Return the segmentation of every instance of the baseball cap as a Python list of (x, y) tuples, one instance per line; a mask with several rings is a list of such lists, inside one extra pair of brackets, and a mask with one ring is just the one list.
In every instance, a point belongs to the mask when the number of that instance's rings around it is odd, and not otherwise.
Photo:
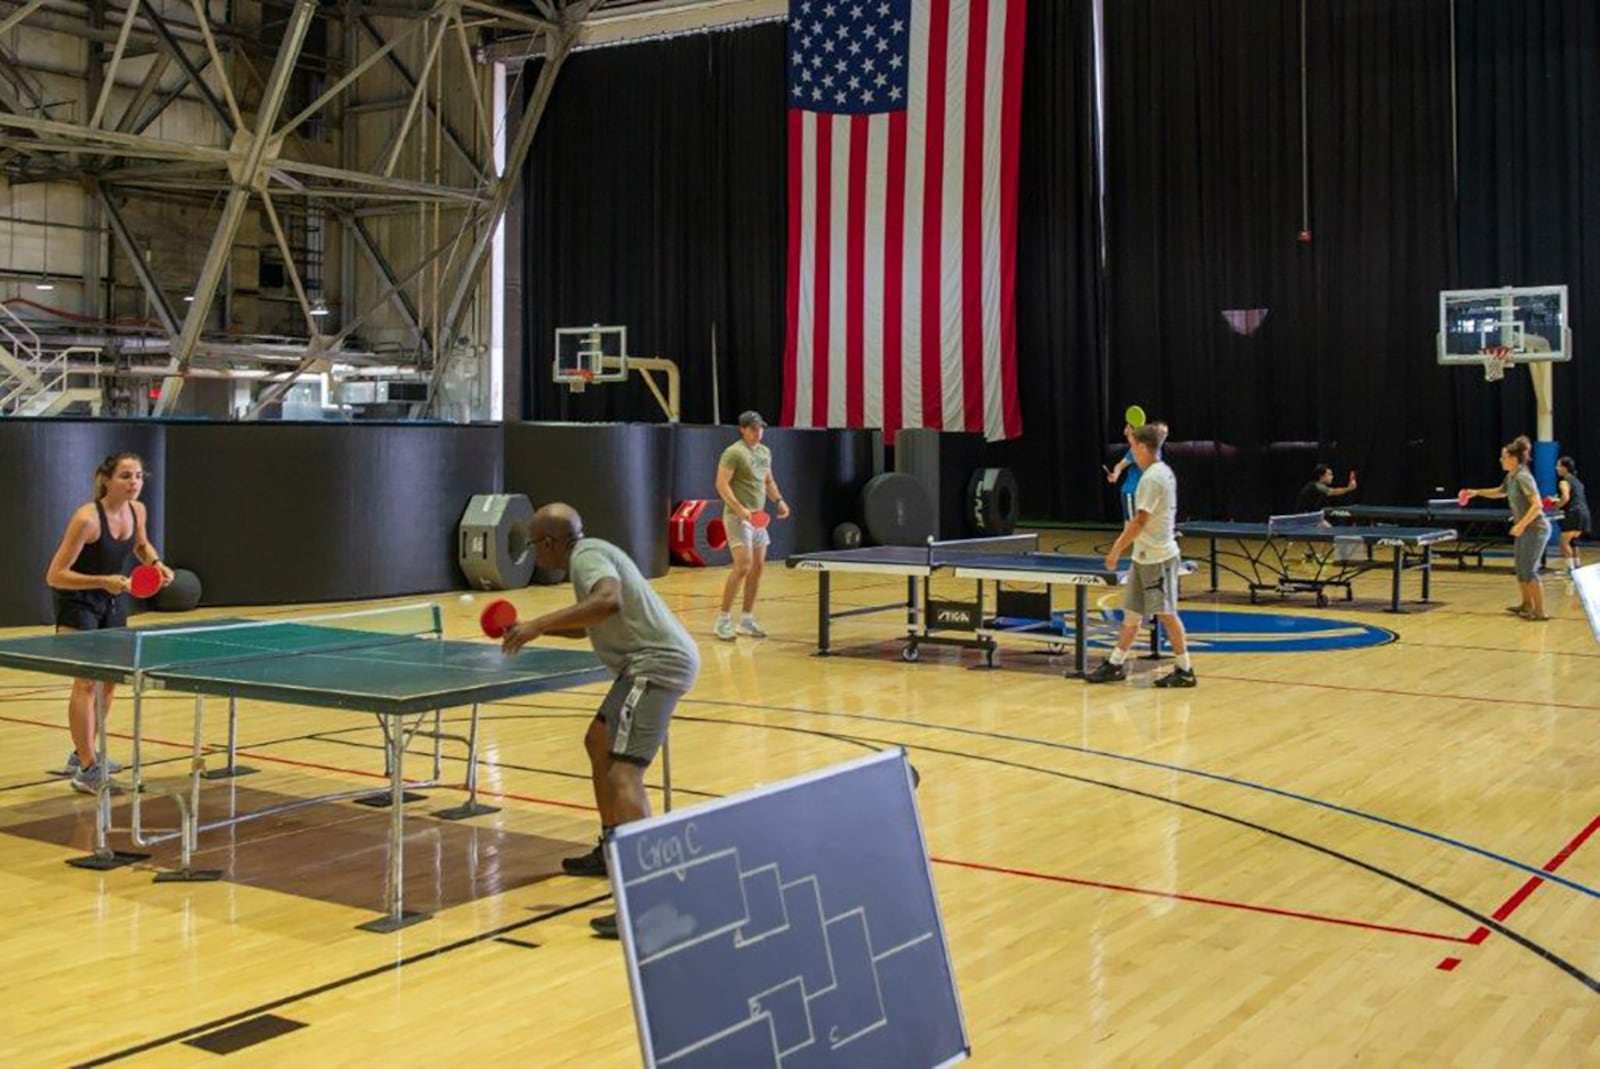
[(738, 424), (741, 428), (748, 427), (766, 428), (767, 423), (759, 413), (753, 410), (749, 410), (742, 413), (738, 419)]

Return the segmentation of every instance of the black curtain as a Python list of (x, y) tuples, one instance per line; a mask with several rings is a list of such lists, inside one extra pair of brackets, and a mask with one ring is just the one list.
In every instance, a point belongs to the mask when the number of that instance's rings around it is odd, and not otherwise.
[[(1594, 408), (1600, 375), (1585, 372), (1583, 309), (1599, 296), (1600, 213), (1591, 176), (1600, 162), (1600, 16), (1593, 0), (1113, 0), (1105, 4), (1105, 223), (1095, 161), (1094, 39), (1090, 0), (1034, 0), (1029, 4), (1019, 188), (1018, 339), (1026, 437), (989, 450), (987, 459), (1017, 468), (1030, 518), (1111, 518), (1115, 503), (1098, 470), (1129, 402), (1171, 422), (1188, 465), (1212, 449), (1211, 494), (1188, 494), (1186, 512), (1254, 518), (1286, 506), (1318, 460), (1361, 471), (1364, 501), (1412, 501), (1492, 476), (1495, 444), (1533, 427), (1526, 373), (1489, 388), (1469, 369), (1440, 369), (1435, 354), (1438, 291), (1462, 286), (1567, 282), (1579, 359), (1557, 370), (1558, 431), (1572, 453), (1600, 456), (1600, 439), (1579, 417)], [(782, 23), (579, 54), (563, 70), (526, 171), (527, 410), (534, 419), (657, 419), (653, 401), (638, 382), (571, 397), (548, 382), (553, 328), (593, 322), (628, 324), (634, 353), (669, 355), (685, 369), (685, 419), (710, 419), (710, 330), (717, 325), (722, 418), (749, 406), (776, 413), (781, 397), (786, 215)]]
[(1091, 0), (1030, 0), (1028, 13), (1020, 138), (1017, 289), (1018, 378), (1025, 435), (989, 449), (988, 461), (1012, 467), (1020, 480), (1022, 505), (1029, 517), (1098, 517), (1111, 501), (1096, 461), (1107, 432), (1101, 332), (1103, 298), (1099, 262), (1100, 225), (1095, 152), (1094, 36)]
[[(722, 418), (729, 422), (743, 408), (758, 408), (774, 419), (781, 403), (786, 249), (784, 23), (574, 54), (561, 71), (525, 168), (524, 259), (526, 376), (522, 409), (533, 419), (662, 419), (658, 406), (638, 379), (573, 395), (551, 383), (554, 329), (593, 323), (626, 325), (630, 353), (676, 360), (683, 375), (683, 420), (708, 423), (712, 417), (712, 334), (715, 329)], [(530, 93), (540, 68), (530, 64), (523, 80)]]
[[(1108, 362), (1112, 396), (1171, 420), (1175, 440), (1217, 442), (1231, 487), (1217, 502), (1219, 509), (1255, 516), (1286, 505), (1317, 459), (1361, 470), (1368, 500), (1416, 500), (1437, 476), (1426, 464), (1431, 450), (1447, 448), (1451, 430), (1450, 378), (1432, 363), (1438, 290), (1448, 286), (1453, 250), (1449, 76), (1449, 5), (1439, 0), (1144, 0), (1107, 5)], [(1268, 463), (1275, 451), (1313, 442), (1289, 470)], [(1301, 76), (1302, 31), (1306, 45), (1306, 77)]]
[[(1554, 367), (1556, 439), (1580, 464), (1580, 476), (1600, 468), (1600, 430), (1591, 414), (1600, 411), (1600, 371), (1589, 370), (1600, 319), (1600, 195), (1600, 6), (1592, 0), (1459, 0), (1456, 5), (1459, 109), (1460, 287), (1567, 284), (1575, 359)], [(1459, 369), (1457, 388), (1462, 418), (1457, 442), (1478, 485), (1493, 477), (1494, 446), (1517, 434), (1532, 433), (1533, 394), (1528, 373), (1516, 369), (1499, 385), (1486, 385), (1468, 369)]]

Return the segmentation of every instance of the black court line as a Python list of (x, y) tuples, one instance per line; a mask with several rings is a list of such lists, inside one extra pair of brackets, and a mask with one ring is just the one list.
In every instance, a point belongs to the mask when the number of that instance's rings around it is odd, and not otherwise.
[(494, 941), (500, 943), (526, 949), (539, 949), (541, 944), (518, 939), (508, 936), (498, 936)]
[(333, 980), (239, 1011), (77, 1064), (80, 1069), (108, 1064), (190, 1039), (245, 1020), (383, 975), (397, 971), (407, 966), (440, 957), (458, 950), (497, 940), (506, 935), (607, 901), (612, 896), (608, 893), (541, 913), (536, 916), (473, 935), (442, 946)]
[(185, 1045), (218, 1055), (231, 1054), (303, 1028), (308, 1027), (307, 1023), (267, 1014), (185, 1041)]
[(1600, 980), (1530, 938), (1512, 930), (1501, 923), (1443, 894), (1389, 870), (1305, 838), (1217, 810), (1115, 783), (984, 755), (926, 746), (915, 746), (916, 750), (1007, 767), (1119, 792), (1191, 811), (1256, 831), (1311, 850), (1373, 874), (1432, 900), (1510, 939), (1542, 960), (1561, 970), (1582, 984), (1595, 994), (1600, 995)]

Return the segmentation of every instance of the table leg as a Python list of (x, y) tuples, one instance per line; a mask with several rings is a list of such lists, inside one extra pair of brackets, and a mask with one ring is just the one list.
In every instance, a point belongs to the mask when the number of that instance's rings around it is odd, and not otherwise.
[(154, 878), (155, 883), (176, 882), (211, 882), (221, 879), (221, 870), (197, 870), (193, 868), (193, 859), (198, 843), (201, 782), (204, 778), (204, 696), (196, 694), (194, 701), (194, 709), (189, 792), (187, 799), (181, 791), (172, 795), (179, 808), (180, 823), (179, 836), (181, 852), (179, 870), (159, 873)]
[(818, 572), (818, 655), (827, 655), (831, 649), (831, 610), (830, 606), (831, 586), (831, 575), (826, 569)]
[[(96, 826), (94, 851), (89, 855), (70, 859), (66, 863), (73, 867), (97, 871), (106, 871), (147, 859), (149, 854), (114, 851), (109, 847), (108, 836), (111, 828), (112, 788), (109, 776), (103, 775), (95, 796), (96, 808)], [(92, 688), (96, 719), (96, 766), (104, 770), (108, 760), (108, 751), (106, 719), (108, 705), (105, 690), (107, 684), (96, 682)]]
[[(474, 703), (471, 709), (467, 742), (467, 759), (465, 782), (467, 800), (462, 805), (435, 811), (432, 815), (440, 819), (459, 820), (500, 811), (499, 807), (480, 803), (477, 799), (477, 763), (480, 720), (480, 704)], [(436, 766), (435, 781), (441, 779)], [(436, 730), (436, 747), (441, 733)]]
[(1065, 674), (1067, 678), (1083, 677), (1087, 671), (1087, 586), (1078, 585), (1074, 588), (1074, 668)]
[(663, 804), (665, 812), (672, 812), (672, 782), (670, 748), (670, 733), (662, 739), (663, 794)]
[(395, 931), (427, 919), (431, 914), (416, 912), (407, 913), (404, 908), (404, 788), (403, 763), (405, 734), (400, 723), (388, 724), (385, 732), (387, 762), (391, 780), (388, 803), (391, 813), (389, 836), (390, 853), (385, 916), (356, 926), (362, 930), (383, 933)]
[(227, 761), (226, 767), (204, 772), (204, 778), (210, 780), (239, 777), (256, 773), (256, 769), (239, 765), (237, 761), (237, 696), (229, 696)]

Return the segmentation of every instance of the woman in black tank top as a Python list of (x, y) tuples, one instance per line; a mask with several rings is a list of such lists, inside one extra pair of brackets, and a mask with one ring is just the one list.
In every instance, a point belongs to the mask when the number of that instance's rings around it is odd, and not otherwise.
[[(129, 452), (108, 456), (94, 472), (94, 500), (75, 510), (48, 569), (46, 580), (54, 595), (56, 632), (105, 629), (126, 626), (129, 579), (125, 573), (132, 559), (158, 567), (165, 586), (173, 576), (148, 538), (145, 507), (138, 499), (143, 487), (144, 473), (141, 458)], [(75, 749), (64, 771), (73, 776), (73, 787), (90, 794), (97, 791), (103, 778), (96, 762), (96, 742), (105, 713), (109, 712), (113, 691), (112, 684), (75, 680), (67, 712)], [(107, 760), (109, 772), (120, 767)]]
[(1592, 519), (1583, 482), (1578, 477), (1575, 461), (1568, 455), (1558, 458), (1557, 469), (1559, 491), (1558, 506), (1564, 513), (1561, 528), (1561, 550), (1570, 570), (1576, 570), (1580, 565), (1580, 556), (1576, 543), (1585, 533), (1590, 531)]

